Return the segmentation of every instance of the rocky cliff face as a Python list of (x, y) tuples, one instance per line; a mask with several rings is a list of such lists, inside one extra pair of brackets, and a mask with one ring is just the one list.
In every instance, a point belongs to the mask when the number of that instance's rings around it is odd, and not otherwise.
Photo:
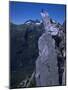
[(40, 38), (38, 42), (39, 42), (38, 46), (39, 44), (39, 57), (37, 58), (36, 65), (36, 80), (37, 86), (46, 86), (59, 85), (58, 70), (57, 61), (57, 57), (55, 47), (55, 43), (51, 36), (48, 34), (44, 33)]
[[(44, 32), (40, 37), (38, 41), (39, 55), (36, 61), (36, 85), (39, 86), (49, 86), (58, 85), (62, 85), (63, 83), (62, 81), (63, 71), (62, 67), (64, 67), (63, 61), (64, 63), (63, 55), (61, 54), (62, 52), (60, 49), (60, 48), (62, 45), (65, 46), (61, 43), (63, 42), (64, 43), (62, 39), (63, 36), (64, 38), (63, 31), (61, 30), (57, 27), (56, 26), (56, 25), (51, 23), (50, 20), (49, 16), (47, 12), (41, 12), (42, 19), (44, 27)], [(59, 54), (60, 52), (60, 56)]]

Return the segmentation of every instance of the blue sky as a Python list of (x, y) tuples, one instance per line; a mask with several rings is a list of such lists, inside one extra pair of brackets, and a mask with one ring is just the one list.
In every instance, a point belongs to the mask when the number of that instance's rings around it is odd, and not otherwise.
[(16, 2), (10, 1), (10, 22), (12, 22), (16, 24), (22, 24), (23, 23), (27, 20), (32, 19), (33, 20), (37, 19), (41, 20), (41, 18), (40, 13), (42, 9), (43, 9), (48, 12), (50, 17), (58, 22), (62, 24), (64, 22), (65, 18), (65, 5), (62, 5), (58, 4), (60, 5), (56, 4), (45, 4), (41, 3), (43, 4), (37, 3), (30, 3), (20, 2)]

